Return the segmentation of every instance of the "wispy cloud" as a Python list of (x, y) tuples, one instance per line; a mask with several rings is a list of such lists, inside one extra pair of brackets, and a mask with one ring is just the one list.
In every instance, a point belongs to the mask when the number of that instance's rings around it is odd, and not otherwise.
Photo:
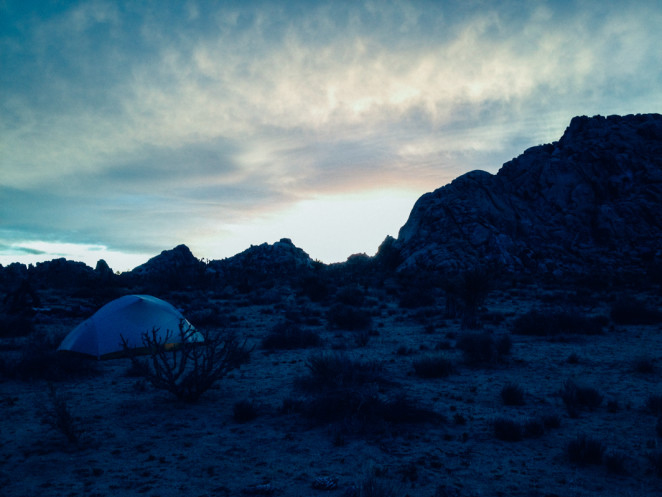
[(174, 2), (152, 5), (98, 0), (49, 5), (33, 10), (16, 0), (2, 3), (0, 15), (0, 90), (1, 227), (26, 237), (55, 238), (90, 244), (102, 243), (119, 250), (157, 251), (183, 241), (195, 247), (199, 238), (222, 247), (229, 227), (290, 209), (299, 203), (342, 194), (396, 189), (424, 193), (471, 169), (482, 168), (495, 172), (502, 163), (529, 146), (558, 138), (572, 115), (659, 111), (661, 105), (662, 59), (657, 32), (662, 22), (662, 8), (654, 1), (612, 5), (599, 2), (487, 2), (293, 2)]

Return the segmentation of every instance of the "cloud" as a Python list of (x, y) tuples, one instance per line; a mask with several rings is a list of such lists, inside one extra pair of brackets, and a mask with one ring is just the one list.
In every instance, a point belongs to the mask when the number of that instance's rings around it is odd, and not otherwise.
[(3, 2), (0, 42), (0, 106), (1, 228), (23, 233), (26, 238), (41, 237), (147, 252), (204, 239), (206, 246), (221, 244), (234, 225), (266, 219), (318, 199), (321, 205), (334, 195), (342, 203), (343, 194), (395, 190), (425, 193), (474, 168), (496, 171), (503, 163), (530, 146), (558, 139), (572, 116), (655, 111), (661, 107), (662, 57), (655, 34), (662, 23), (662, 9), (654, 2), (630, 2), (613, 6), (598, 2), (500, 2), (361, 2), (336, 3), (226, 2), (171, 2), (154, 5), (99, 0), (69, 4), (52, 4), (33, 11), (22, 2)]

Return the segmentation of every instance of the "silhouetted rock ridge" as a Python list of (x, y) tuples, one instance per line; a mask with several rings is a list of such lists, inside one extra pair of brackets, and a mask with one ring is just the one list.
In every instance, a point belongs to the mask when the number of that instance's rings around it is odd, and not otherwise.
[(313, 261), (305, 251), (295, 246), (289, 238), (282, 238), (277, 242), (270, 244), (265, 243), (258, 245), (254, 245), (242, 252), (227, 259), (210, 261), (209, 265), (211, 269), (221, 274), (237, 271), (249, 271), (255, 273), (267, 275), (292, 274), (302, 269), (312, 268)]
[(459, 177), (451, 183), (421, 197), (415, 205), (395, 244), (404, 261), (400, 267), (432, 267), (448, 270), (460, 270), (473, 266), (497, 263), (511, 270), (526, 270), (550, 272), (582, 272), (596, 269), (617, 270), (640, 265), (661, 256), (662, 238), (662, 219), (658, 213), (662, 204), (662, 116), (658, 114), (645, 115), (574, 117), (559, 142), (534, 147), (502, 166), (496, 175), (481, 171), (473, 171)]
[(205, 271), (205, 264), (194, 256), (190, 250), (186, 245), (182, 244), (170, 250), (164, 250), (158, 255), (150, 259), (145, 263), (135, 268), (130, 273), (144, 277), (149, 277), (162, 276), (170, 273), (174, 273), (181, 277), (196, 277)]

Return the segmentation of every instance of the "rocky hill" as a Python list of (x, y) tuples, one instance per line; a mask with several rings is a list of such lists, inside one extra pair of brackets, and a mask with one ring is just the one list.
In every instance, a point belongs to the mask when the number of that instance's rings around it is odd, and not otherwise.
[(313, 261), (305, 251), (295, 246), (289, 238), (283, 238), (273, 244), (264, 243), (259, 245), (255, 245), (236, 255), (227, 259), (210, 261), (209, 269), (222, 275), (239, 271), (248, 271), (259, 274), (268, 275), (291, 275), (298, 271), (308, 269), (313, 266)]
[(513, 271), (529, 270), (559, 274), (597, 270), (616, 271), (640, 267), (662, 256), (662, 219), (659, 214), (662, 203), (662, 116), (658, 114), (573, 118), (560, 141), (531, 148), (506, 164), (494, 175), (481, 171), (470, 172), (418, 200), (394, 244), (402, 258), (401, 268), (432, 267), (448, 270), (461, 270), (473, 266), (497, 263)]
[(133, 275), (143, 277), (158, 277), (168, 274), (175, 274), (183, 278), (194, 278), (205, 272), (205, 264), (194, 256), (188, 247), (182, 244), (170, 250), (165, 250), (145, 263), (135, 268), (131, 272)]

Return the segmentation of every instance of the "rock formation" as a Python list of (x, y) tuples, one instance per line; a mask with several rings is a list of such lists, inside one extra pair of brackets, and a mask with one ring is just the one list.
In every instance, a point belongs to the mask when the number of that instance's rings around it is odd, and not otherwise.
[(264, 243), (260, 245), (252, 246), (244, 251), (230, 258), (210, 262), (209, 267), (220, 274), (234, 273), (238, 271), (249, 271), (253, 273), (267, 275), (291, 275), (303, 269), (310, 269), (313, 265), (313, 261), (305, 251), (295, 246), (289, 238), (283, 238), (273, 244)]
[(496, 175), (481, 171), (470, 172), (418, 200), (394, 244), (404, 261), (399, 268), (431, 267), (452, 271), (481, 265), (498, 264), (512, 271), (524, 270), (557, 273), (579, 273), (596, 270), (613, 271), (639, 268), (662, 255), (662, 219), (659, 214), (662, 203), (662, 116), (658, 114), (581, 118), (573, 118), (560, 141), (531, 148), (518, 157), (503, 165)]
[(150, 259), (145, 263), (135, 268), (131, 272), (133, 275), (150, 278), (151, 277), (162, 277), (166, 275), (175, 275), (179, 278), (196, 278), (201, 274), (205, 272), (205, 264), (194, 256), (186, 245), (181, 244), (170, 250), (164, 250), (158, 255)]

